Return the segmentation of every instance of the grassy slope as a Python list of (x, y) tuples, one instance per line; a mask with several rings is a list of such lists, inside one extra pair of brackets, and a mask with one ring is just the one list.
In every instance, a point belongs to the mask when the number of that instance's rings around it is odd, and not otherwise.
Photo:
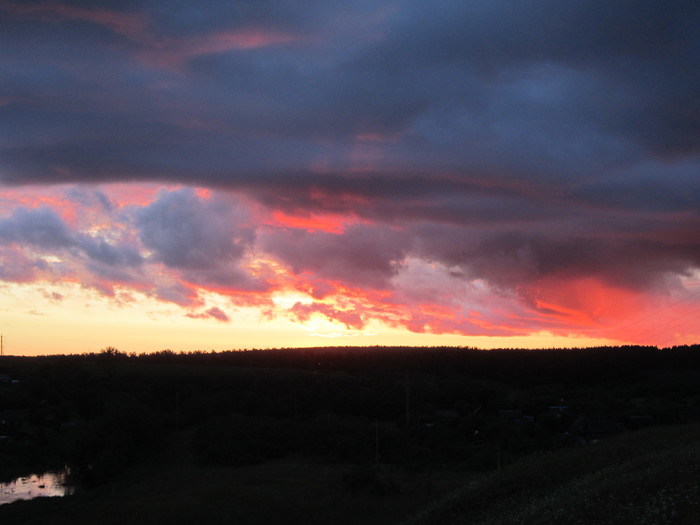
[(483, 525), (508, 524), (615, 524), (624, 523), (647, 524), (694, 524), (700, 522), (700, 426), (679, 426), (629, 433), (597, 443), (530, 457), (498, 472), (484, 476), (457, 490), (406, 522), (412, 525), (455, 524)]

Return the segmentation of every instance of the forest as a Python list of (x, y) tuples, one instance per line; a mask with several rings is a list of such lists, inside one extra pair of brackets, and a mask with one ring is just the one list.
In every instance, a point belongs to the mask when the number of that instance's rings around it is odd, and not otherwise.
[[(110, 498), (148, 480), (167, 486), (159, 475), (184, 461), (193, 472), (234, 477), (297, 467), (309, 476), (322, 472), (335, 489), (326, 497), (348, 502), (366, 501), (377, 522), (397, 522), (466, 483), (495, 473), (503, 476), (547, 454), (573, 454), (655, 432), (666, 443), (674, 433), (691, 433), (700, 420), (700, 345), (659, 349), (655, 347), (612, 347), (552, 350), (481, 350), (469, 348), (348, 347), (177, 353), (167, 350), (146, 354), (128, 354), (111, 347), (91, 354), (0, 358), (0, 482), (28, 473), (69, 467), (71, 482), (79, 488), (76, 495), (0, 505), (0, 518), (37, 523), (51, 513), (72, 522), (81, 522), (80, 506), (67, 507), (72, 500), (102, 508)], [(239, 501), (237, 511), (225, 506), (224, 494), (205, 511), (195, 505), (170, 518), (145, 498), (127, 519), (137, 523), (136, 515), (151, 523), (156, 511), (164, 523), (187, 522), (187, 512), (215, 512), (239, 523), (262, 523), (274, 518)], [(320, 523), (328, 517), (320, 507), (312, 517), (302, 502), (320, 490), (309, 478), (308, 495), (296, 494), (284, 521)], [(347, 523), (373, 523), (367, 516), (346, 515)], [(276, 491), (274, 484), (260, 489), (260, 500)]]

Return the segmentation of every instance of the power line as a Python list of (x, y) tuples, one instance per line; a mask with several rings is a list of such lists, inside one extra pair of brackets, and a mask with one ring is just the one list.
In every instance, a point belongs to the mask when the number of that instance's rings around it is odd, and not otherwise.
[(700, 304), (698, 306), (682, 314), (680, 314), (659, 325), (650, 328), (640, 334), (635, 334), (639, 337), (653, 337), (666, 332), (673, 328), (677, 327), (686, 323), (687, 318), (699, 313), (700, 313)]
[[(700, 296), (700, 289), (699, 289), (679, 299), (652, 313), (648, 314), (624, 324), (603, 331), (603, 335), (610, 338), (612, 333), (618, 332), (636, 324), (653, 319), (658, 319), (660, 315), (678, 305), (695, 297)], [(696, 312), (694, 310), (671, 319), (665, 324), (669, 324), (676, 320)], [(641, 332), (641, 334), (635, 334), (635, 339), (650, 332), (656, 335), (654, 327)]]

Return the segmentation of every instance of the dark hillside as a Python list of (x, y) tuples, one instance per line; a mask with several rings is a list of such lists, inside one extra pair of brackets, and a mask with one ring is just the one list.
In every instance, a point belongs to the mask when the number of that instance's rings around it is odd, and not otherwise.
[(700, 427), (694, 425), (639, 431), (612, 438), (604, 442), (529, 457), (509, 467), (474, 480), (403, 524), (412, 525), (453, 525), (538, 524), (565, 523), (574, 525), (634, 523), (665, 524), (696, 524), (700, 515)]

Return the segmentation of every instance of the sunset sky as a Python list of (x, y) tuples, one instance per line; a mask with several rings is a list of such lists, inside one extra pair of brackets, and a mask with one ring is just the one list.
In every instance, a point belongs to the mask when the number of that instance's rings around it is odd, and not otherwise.
[(332, 345), (463, 345), (489, 348), (646, 344), (666, 346), (700, 341), (700, 1), (627, 0), (476, 0), (466, 1), (362, 0), (56, 1), (0, 0), (0, 328), (8, 353), (21, 355), (96, 351), (111, 345), (128, 352)]

